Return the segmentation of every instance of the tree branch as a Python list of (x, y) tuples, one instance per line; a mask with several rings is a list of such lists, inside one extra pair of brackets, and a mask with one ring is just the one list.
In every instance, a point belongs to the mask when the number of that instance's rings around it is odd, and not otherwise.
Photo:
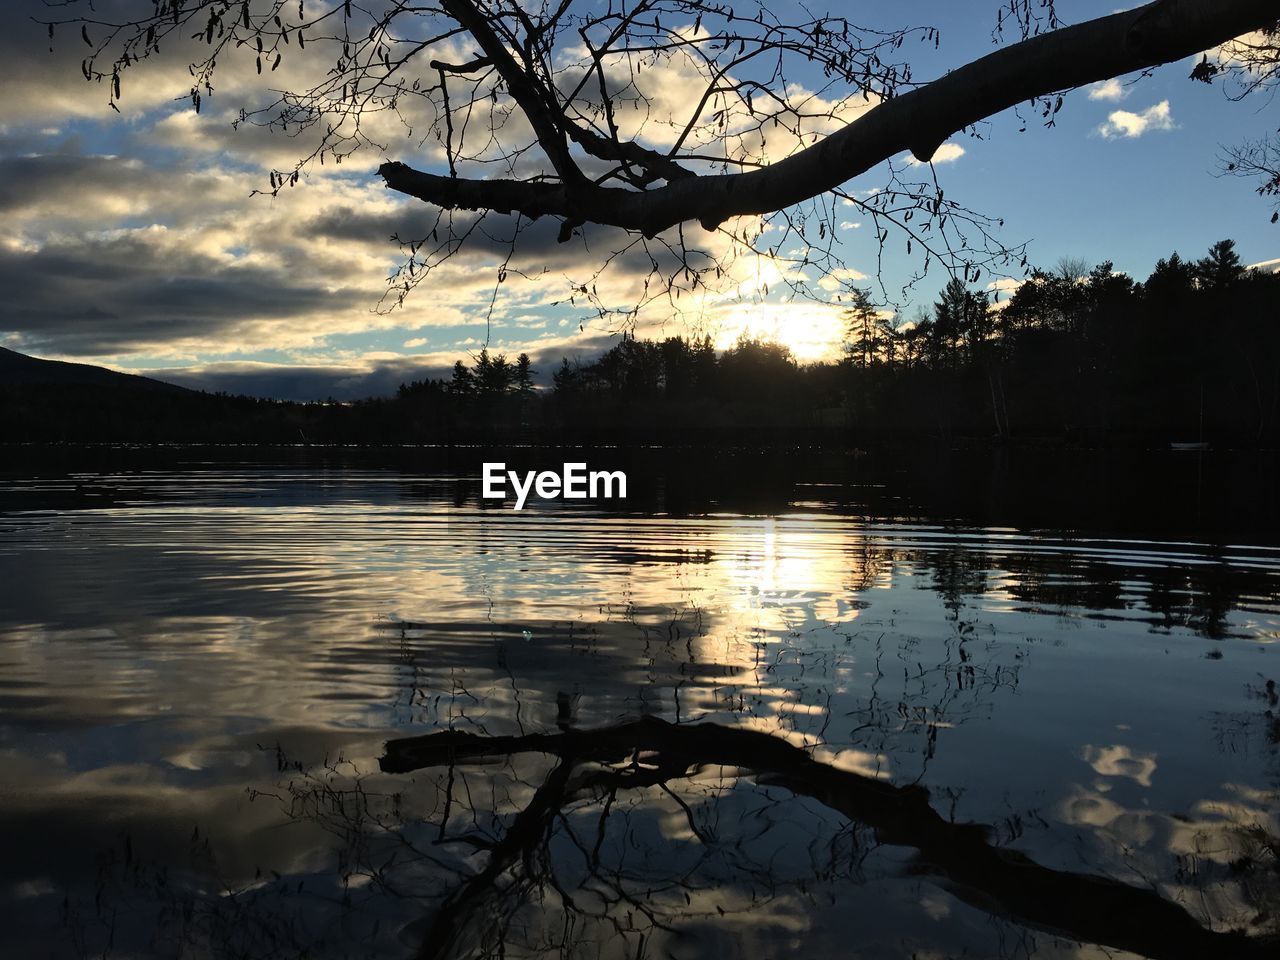
[[(385, 163), (379, 171), (390, 188), (441, 207), (514, 211), (532, 218), (552, 214), (573, 221), (607, 224), (653, 236), (678, 223), (696, 219), (709, 231), (731, 217), (769, 213), (824, 193), (906, 149), (926, 161), (948, 137), (978, 121), (1024, 101), (1184, 58), (1277, 21), (1276, 0), (1158, 0), (1145, 6), (1032, 37), (999, 50), (912, 91), (882, 102), (837, 132), (783, 160), (760, 169), (742, 173), (684, 177), (645, 192), (573, 182), (573, 190), (539, 181), (452, 179), (419, 172), (399, 163)], [(548, 105), (491, 30), (467, 0), (443, 0), (446, 11), (473, 32), (504, 77), (561, 177), (572, 182), (576, 168), (569, 159), (563, 133), (547, 114)]]
[(540, 144), (563, 181), (573, 184), (585, 181), (583, 175), (570, 156), (566, 139), (553, 114), (558, 108), (552, 101), (550, 93), (532, 74), (532, 68), (521, 68), (491, 26), (489, 21), (470, 0), (441, 0), (444, 11), (470, 32), (506, 83), (509, 91), (531, 124)]

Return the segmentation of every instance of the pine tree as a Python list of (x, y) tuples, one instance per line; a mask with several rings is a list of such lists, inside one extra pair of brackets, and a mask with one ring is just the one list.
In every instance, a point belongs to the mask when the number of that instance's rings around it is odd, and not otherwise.
[(447, 388), (449, 394), (461, 400), (468, 400), (474, 397), (476, 392), (475, 376), (463, 361), (459, 360), (455, 362), (451, 379)]
[(1240, 279), (1245, 271), (1244, 265), (1235, 250), (1235, 240), (1227, 239), (1216, 242), (1210, 247), (1208, 255), (1197, 263), (1195, 269), (1197, 282), (1201, 288), (1217, 291), (1224, 290)]
[(526, 399), (534, 394), (533, 376), (536, 372), (531, 367), (531, 360), (527, 353), (522, 353), (518, 356), (514, 371), (514, 386), (516, 392), (522, 399)]

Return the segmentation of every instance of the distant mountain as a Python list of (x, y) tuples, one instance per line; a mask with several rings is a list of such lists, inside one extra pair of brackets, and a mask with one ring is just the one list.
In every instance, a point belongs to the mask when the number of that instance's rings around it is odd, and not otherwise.
[(249, 397), (211, 394), (136, 375), (127, 374), (92, 365), (39, 359), (0, 347), (0, 442), (296, 442), (311, 435), (303, 428), (312, 426), (297, 407)]
[(183, 387), (141, 376), (117, 372), (95, 365), (41, 359), (0, 347), (0, 386), (83, 386), (110, 387), (134, 391), (150, 391), (174, 394), (194, 394), (195, 392)]

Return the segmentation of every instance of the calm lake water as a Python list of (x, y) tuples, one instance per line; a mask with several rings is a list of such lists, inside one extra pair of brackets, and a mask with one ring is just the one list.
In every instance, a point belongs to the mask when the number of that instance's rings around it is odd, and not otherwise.
[[(1105, 527), (1117, 507), (1054, 527), (929, 514), (932, 504), (893, 494), (896, 483), (822, 472), (729, 502), (677, 496), (676, 473), (699, 471), (697, 457), (662, 481), (637, 477), (634, 510), (542, 503), (518, 513), (476, 500), (478, 471), (353, 463), (204, 461), (8, 468), (0, 511), (0, 953), (7, 957), (991, 957), (1273, 956), (1264, 940), (1280, 931), (1280, 555), (1269, 529), (1249, 538), (1247, 515), (1222, 539), (1202, 535), (1183, 476), (1154, 474), (1145, 508), (1174, 487), (1183, 527), (1164, 537)], [(1063, 469), (1056, 482), (1087, 486), (1092, 475)]]

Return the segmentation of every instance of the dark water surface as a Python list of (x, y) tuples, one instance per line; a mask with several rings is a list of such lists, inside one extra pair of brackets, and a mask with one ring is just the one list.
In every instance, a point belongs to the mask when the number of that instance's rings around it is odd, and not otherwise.
[[(638, 485), (631, 511), (543, 503), (519, 513), (478, 503), (474, 470), (325, 462), (115, 462), (86, 469), (8, 466), (0, 511), (0, 955), (18, 957), (568, 956), (573, 957), (1265, 957), (1280, 926), (1280, 553), (1270, 528), (1246, 529), (1274, 504), (1223, 503), (1214, 479), (1188, 487), (1185, 461), (1124, 487), (1150, 495), (1126, 511), (1167, 534), (1108, 526), (1124, 502), (1059, 522), (990, 523), (1005, 510), (987, 475), (952, 474), (980, 489), (966, 520), (918, 494), (948, 478), (852, 480), (846, 469), (762, 481), (736, 500), (688, 486), (701, 460), (687, 452)], [(1098, 481), (1078, 462), (1044, 483), (1040, 509)], [(1237, 518), (1212, 537), (1200, 520), (1206, 500)]]

